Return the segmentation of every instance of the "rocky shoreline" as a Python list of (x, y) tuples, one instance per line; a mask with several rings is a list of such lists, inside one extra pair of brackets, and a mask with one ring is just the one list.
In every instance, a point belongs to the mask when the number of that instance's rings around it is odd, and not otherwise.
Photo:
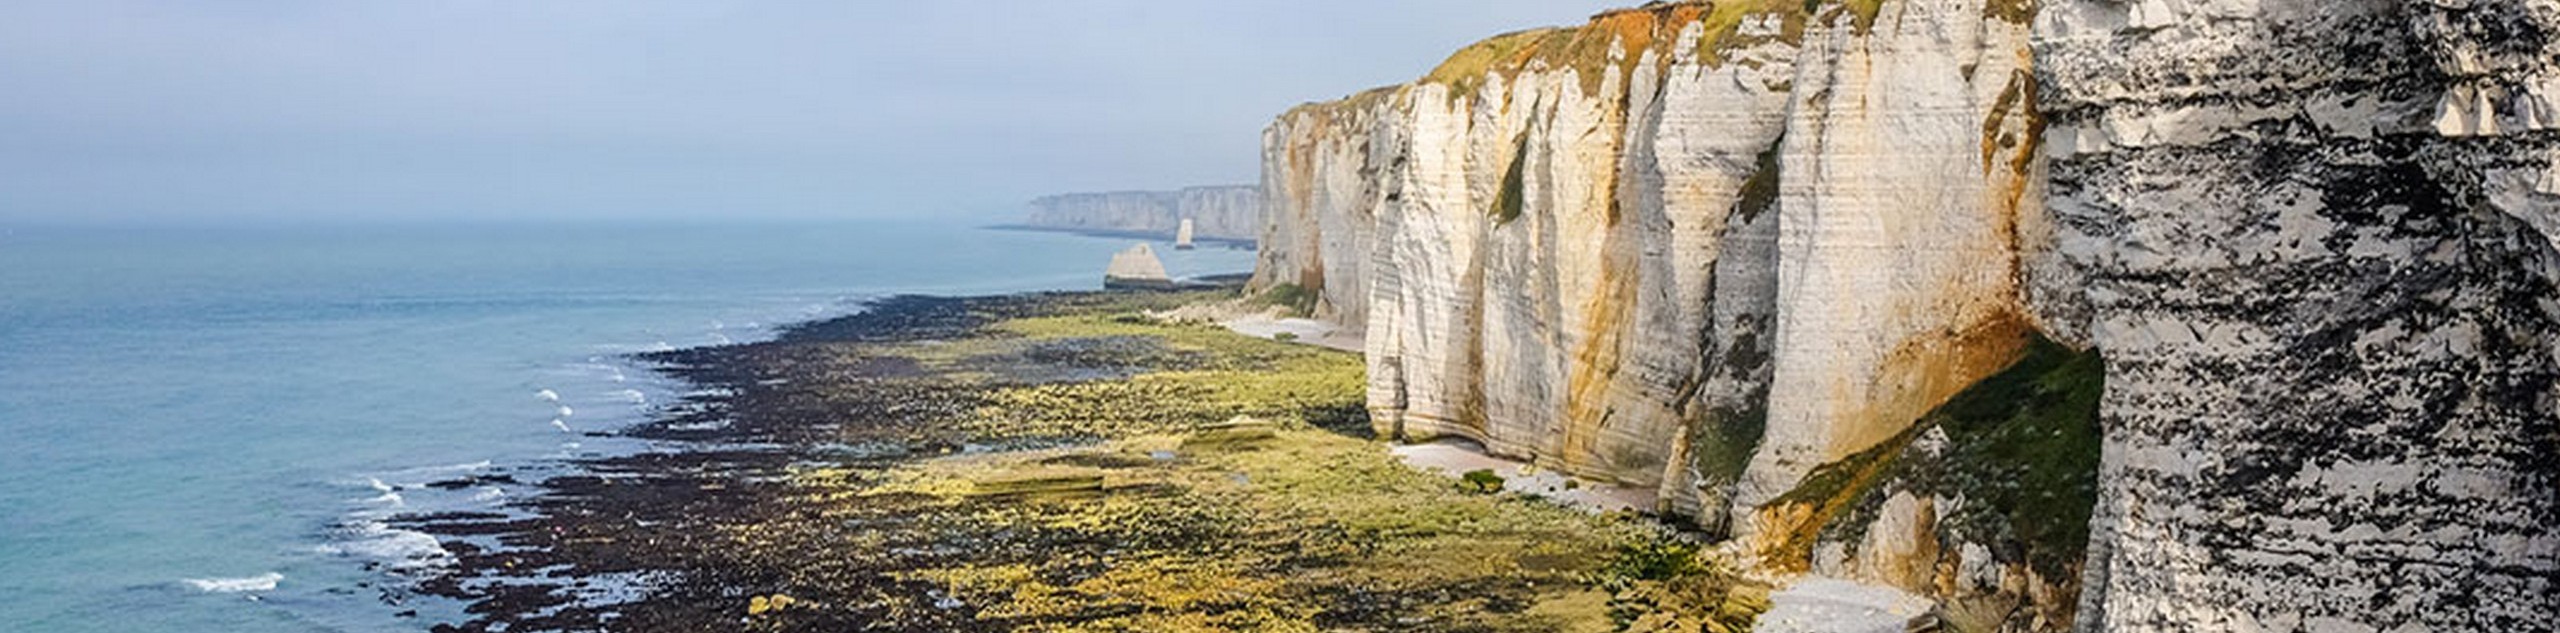
[(1234, 298), (1233, 291), (1056, 293), (967, 298), (897, 297), (856, 315), (789, 327), (773, 341), (644, 355), (700, 391), (655, 420), (617, 433), (653, 444), (647, 452), (582, 460), (507, 513), (404, 516), (396, 525), (434, 535), (457, 562), (414, 590), (464, 603), (468, 620), (435, 624), (433, 631), (625, 630), (630, 631), (775, 630), (962, 631), (1049, 630), (1294, 630), (1597, 631), (1671, 624), (1745, 627), (1768, 591), (1696, 556), (1697, 546), (1649, 518), (1585, 512), (1520, 493), (1495, 493), (1406, 467), (1369, 433), (1359, 355), (1238, 335), (1213, 325), (1155, 318), (1181, 305)]

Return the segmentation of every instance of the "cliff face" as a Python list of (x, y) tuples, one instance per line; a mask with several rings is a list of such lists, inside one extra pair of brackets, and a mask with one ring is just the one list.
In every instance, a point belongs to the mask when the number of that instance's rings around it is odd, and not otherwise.
[[(1268, 133), (1266, 186), (1275, 207), (1261, 281), (1317, 288), (1338, 319), (1368, 325), (1381, 430), (1411, 437), (1457, 435), (1484, 441), (1497, 452), (1540, 457), (1582, 473), (1668, 487), (1684, 505), (1695, 496), (1686, 467), (1671, 465), (1685, 427), (1703, 424), (1770, 428), (1751, 473), (1718, 473), (1717, 487), (1743, 481), (1742, 496), (1761, 499), (1787, 489), (1806, 469), (1874, 445), (1965, 384), (2005, 365), (2023, 335), (2012, 275), (1977, 263), (2009, 260), (2023, 148), (1986, 148), (1985, 115), (1996, 108), (2022, 110), (2023, 27), (1985, 18), (1981, 7), (1890, 5), (1873, 17), (1834, 7), (1810, 16), (1784, 2), (1770, 7), (1685, 5), (1604, 15), (1588, 27), (1511, 34), (1464, 51), (1422, 83), (1294, 110)], [(1990, 351), (1934, 348), (1916, 341), (1954, 331), (1991, 342)], [(1815, 387), (1764, 396), (1770, 380)], [(1878, 249), (1893, 249), (1897, 265), (1873, 266)], [(2032, 117), (1992, 127), (2009, 134)]]
[(1287, 211), (1264, 214), (1253, 288), (1266, 289), (1289, 284), (1317, 293), (1316, 316), (1357, 327), (1366, 324), (1368, 299), (1366, 265), (1371, 258), (1376, 221), (1397, 181), (1379, 175), (1388, 165), (1400, 162), (1405, 131), (1397, 107), (1403, 96), (1399, 89), (1378, 89), (1332, 103), (1312, 104), (1291, 110), (1264, 132), (1262, 189), (1266, 209)]
[(1292, 284), (1317, 293), (1323, 316), (1366, 328), (1373, 418), (1381, 434), (1417, 439), (1452, 435), (1579, 474), (1659, 487), (1665, 506), (1735, 535), (1770, 566), (1869, 578), (1941, 597), (1950, 622), (2013, 629), (2179, 630), (2359, 626), (2549, 630), (2560, 567), (2555, 274), (2552, 40), (2560, 6), (2546, 0), (2346, 3), (1956, 0), (1734, 0), (1610, 12), (1581, 27), (1506, 34), (1461, 51), (1421, 81), (1291, 110), (1266, 132), (1264, 190), (1270, 202), (1256, 287)]
[(2550, 630), (2560, 626), (2560, 412), (2554, 409), (2560, 315), (2552, 241), (2560, 209), (2554, 171), (2560, 4), (2548, 1), (2247, 3), (2146, 1), (2127, 3), (2071, 2), (2046, 8), (2038, 27), (2050, 141), (2051, 199), (2068, 276), (2051, 284), (2058, 310), (2082, 321), (2087, 342), (2106, 351), (2105, 456), (2084, 618), (2106, 630)]
[(1203, 239), (1254, 240), (1262, 233), (1264, 200), (1258, 188), (1251, 186), (1190, 187), (1179, 191), (1134, 191), (1054, 195), (1033, 200), (1022, 225), (1037, 228), (1083, 231), (1124, 232), (1173, 234), (1183, 218), (1195, 220), (1195, 235)]

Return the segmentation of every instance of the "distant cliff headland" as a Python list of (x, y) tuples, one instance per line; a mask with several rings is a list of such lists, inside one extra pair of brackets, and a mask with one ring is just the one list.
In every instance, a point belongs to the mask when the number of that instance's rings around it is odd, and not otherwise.
[(1060, 194), (1034, 199), (1020, 222), (1000, 228), (1067, 231), (1087, 234), (1172, 239), (1182, 220), (1192, 219), (1196, 239), (1248, 244), (1261, 235), (1265, 202), (1261, 187), (1251, 185), (1192, 187), (1174, 191), (1130, 191)]

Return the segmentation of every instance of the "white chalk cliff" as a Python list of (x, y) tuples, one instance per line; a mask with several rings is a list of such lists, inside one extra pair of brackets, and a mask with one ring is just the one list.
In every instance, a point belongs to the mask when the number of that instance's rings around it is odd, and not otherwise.
[(1660, 4), (1599, 15), (1585, 26), (1505, 34), (1460, 51), (1422, 80), (1290, 110), (1266, 130), (1259, 289), (1293, 284), (1315, 294), (1319, 316), (1366, 329), (1372, 419), (1384, 436), (1474, 438), (1496, 453), (1660, 490), (1664, 506), (1739, 539), (1773, 569), (1807, 569), (1901, 586), (1940, 599), (1942, 621), (1963, 630), (2279, 631), (2554, 630), (2560, 623), (2560, 548), (2560, 200), (2560, 0), (1740, 0)]
[(1032, 201), (1021, 227), (1092, 232), (1174, 235), (1181, 221), (1192, 220), (1197, 238), (1250, 241), (1258, 237), (1263, 221), (1263, 195), (1256, 186), (1213, 186), (1188, 188), (1176, 191), (1131, 191), (1066, 194), (1041, 197)]

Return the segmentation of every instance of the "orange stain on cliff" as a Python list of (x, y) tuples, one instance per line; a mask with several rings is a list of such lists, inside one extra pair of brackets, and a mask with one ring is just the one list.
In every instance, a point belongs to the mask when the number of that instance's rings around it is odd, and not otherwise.
[(1873, 423), (1847, 425), (1850, 431), (1835, 435), (1829, 453), (1842, 456), (1870, 448), (1917, 423), (1922, 416), (1966, 388), (2006, 368), (2024, 356), (2032, 327), (2014, 310), (2003, 308), (1959, 330), (1949, 331), (1940, 336), (1908, 340), (1889, 353), (1879, 367), (1871, 389), (1882, 389), (1883, 393), (1871, 393), (1844, 417)]
[[(1596, 203), (1607, 219), (1600, 249), (1600, 274), (1584, 307), (1584, 320), (1575, 326), (1582, 344), (1573, 350), (1563, 411), (1563, 430), (1554, 455), (1570, 473), (1625, 481), (1630, 474), (1640, 478), (1652, 472), (1617, 472), (1601, 449), (1600, 439), (1612, 416), (1610, 393), (1618, 378), (1638, 290), (1638, 262), (1626, 234), (1636, 228), (1622, 224), (1621, 190), (1623, 161), (1611, 160)], [(1575, 31), (1569, 46), (1580, 51), (1572, 59), (1607, 61), (1606, 54), (1613, 42), (1623, 52), (1621, 73), (1630, 73), (1632, 64), (1657, 41), (1667, 41), (1688, 23), (1698, 20), (1704, 7), (1696, 3), (1609, 12), (1595, 17), (1591, 27)], [(1607, 156), (1625, 156), (1626, 94), (1607, 95), (1611, 103), (1599, 128), (1618, 131), (1608, 136)], [(1594, 92), (1601, 76), (1596, 68), (1577, 69), (1588, 93)]]
[(1565, 430), (1558, 456), (1570, 470), (1578, 474), (1613, 476), (1598, 449), (1598, 437), (1610, 418), (1608, 397), (1621, 365), (1625, 335), (1632, 326), (1630, 315), (1636, 296), (1632, 257), (1619, 247), (1615, 230), (1603, 245), (1605, 259), (1595, 294), (1585, 309), (1587, 317), (1579, 328), (1584, 344), (1577, 348), (1569, 372), (1565, 406)]

